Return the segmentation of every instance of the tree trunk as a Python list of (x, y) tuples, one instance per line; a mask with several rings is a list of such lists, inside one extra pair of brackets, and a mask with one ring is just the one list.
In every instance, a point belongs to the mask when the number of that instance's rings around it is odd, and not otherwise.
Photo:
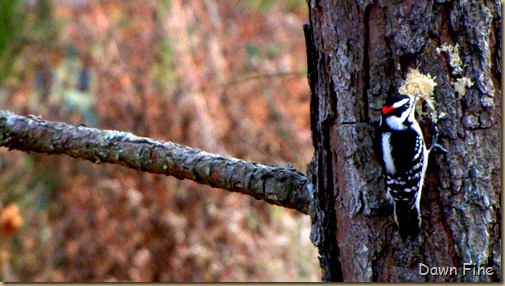
[[(308, 76), (311, 89), (311, 125), (315, 154), (308, 168), (308, 176), (313, 188), (313, 200), (310, 211), (313, 224), (311, 238), (319, 250), (323, 281), (501, 281), (501, 210), (500, 206), (501, 166), (500, 132), (501, 128), (501, 2), (443, 1), (310, 1), (309, 5), (309, 25), (305, 26), (308, 60)], [(421, 200), (422, 218), (421, 233), (416, 241), (402, 241), (392, 217), (392, 208), (386, 200), (384, 184), (373, 147), (374, 125), (380, 118), (380, 109), (386, 97), (397, 92), (407, 72), (413, 68), (432, 76), (437, 83), (434, 93), (435, 104), (438, 114), (438, 143), (447, 149), (447, 154), (431, 154)], [(421, 121), (428, 147), (431, 143), (433, 122)], [(456, 267), (449, 275), (435, 275), (433, 267)], [(420, 262), (430, 268), (431, 273), (420, 275)], [(482, 275), (482, 267), (491, 267), (492, 271)], [(481, 275), (473, 275), (479, 269)]]

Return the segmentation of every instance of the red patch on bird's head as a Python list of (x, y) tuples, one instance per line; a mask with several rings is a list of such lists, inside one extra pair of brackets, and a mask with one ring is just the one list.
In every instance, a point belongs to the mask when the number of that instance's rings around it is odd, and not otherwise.
[(394, 109), (396, 108), (393, 106), (384, 106), (382, 109), (382, 114), (387, 114)]

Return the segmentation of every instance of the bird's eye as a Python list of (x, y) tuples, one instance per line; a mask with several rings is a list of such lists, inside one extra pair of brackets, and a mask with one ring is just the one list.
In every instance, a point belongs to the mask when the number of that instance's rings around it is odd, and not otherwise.
[(408, 108), (410, 107), (410, 102), (408, 102), (404, 105)]

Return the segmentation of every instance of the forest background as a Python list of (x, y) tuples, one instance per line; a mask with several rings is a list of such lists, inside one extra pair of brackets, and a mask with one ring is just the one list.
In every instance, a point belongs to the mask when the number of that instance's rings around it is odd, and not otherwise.
[[(113, 129), (202, 149), (209, 152), (284, 167), (287, 163), (304, 172), (313, 153), (309, 125), (309, 89), (306, 76), (306, 57), (302, 26), (307, 20), (307, 6), (304, 0), (264, 1), (175, 0), (171, 1), (69, 0), (1, 0), (0, 14), (0, 107), (21, 115), (33, 114), (47, 119), (105, 129)], [(309, 241), (310, 218), (295, 211), (270, 205), (247, 196), (158, 175), (143, 173), (112, 165), (96, 165), (66, 157), (24, 153), (1, 148), (0, 153), (0, 266), (2, 281), (320, 281), (320, 270), (316, 249)]]

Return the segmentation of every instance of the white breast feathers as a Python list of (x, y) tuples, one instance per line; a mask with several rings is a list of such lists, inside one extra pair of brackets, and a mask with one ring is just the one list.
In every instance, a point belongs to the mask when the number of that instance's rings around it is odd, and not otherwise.
[(394, 174), (396, 173), (396, 169), (392, 155), (392, 150), (390, 142), (391, 133), (389, 132), (384, 132), (382, 135), (382, 153), (385, 166), (387, 170), (390, 174)]

